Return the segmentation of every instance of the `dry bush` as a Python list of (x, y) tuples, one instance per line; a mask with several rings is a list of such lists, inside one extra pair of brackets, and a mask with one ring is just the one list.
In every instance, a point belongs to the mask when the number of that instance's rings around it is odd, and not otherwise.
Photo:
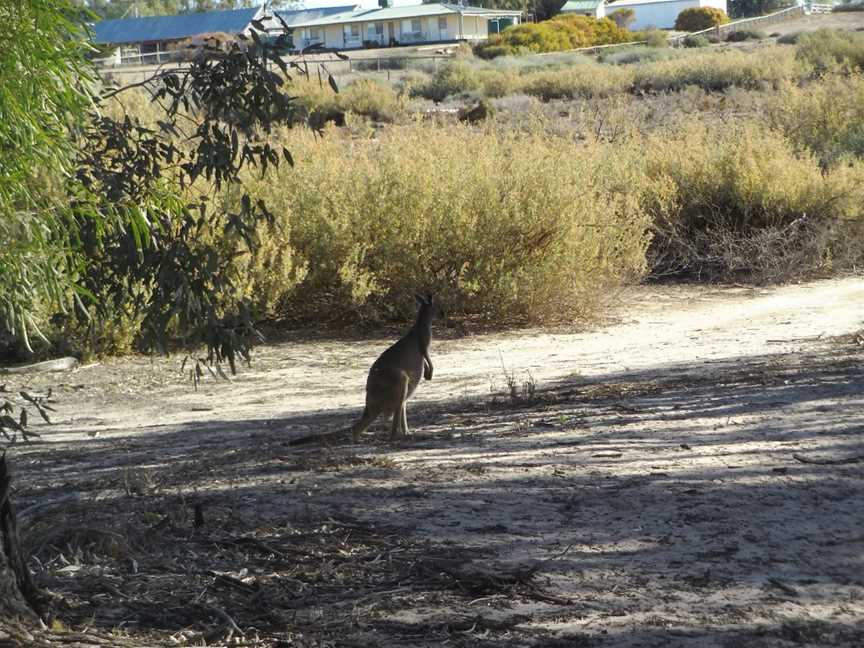
[(452, 95), (458, 95), (477, 90), (480, 86), (480, 79), (476, 68), (467, 61), (459, 59), (446, 62), (438, 68), (428, 82), (411, 86), (411, 96), (418, 96), (439, 102)]
[(712, 280), (778, 281), (822, 273), (860, 262), (862, 246), (847, 246), (849, 232), (861, 232), (864, 164), (843, 167), (824, 175), (815, 157), (796, 152), (792, 144), (776, 132), (748, 123), (723, 132), (694, 122), (674, 139), (664, 136), (653, 136), (646, 142), (648, 189), (643, 195), (645, 207), (652, 216), (656, 232), (649, 255), (653, 273)]
[(776, 129), (782, 132), (801, 150), (809, 150), (818, 157), (822, 165), (826, 169), (850, 156), (864, 159), (864, 78), (858, 76), (851, 78), (840, 76), (831, 76), (818, 83), (812, 83), (803, 88), (792, 84), (766, 102), (768, 122)]
[(835, 72), (859, 72), (864, 70), (864, 34), (855, 32), (836, 30), (822, 29), (814, 32), (800, 35), (796, 48), (798, 58), (812, 68), (817, 75)]
[(405, 111), (405, 100), (389, 85), (370, 79), (360, 78), (343, 88), (339, 94), (335, 93), (329, 85), (315, 80), (295, 80), (292, 91), (298, 96), (296, 107), (297, 113), (296, 118), (300, 121), (307, 120), (318, 128), (328, 121), (341, 120), (339, 116), (347, 112), (365, 116), (377, 121), (392, 122)]
[(295, 290), (287, 290), (283, 301), (294, 316), (335, 319), (347, 313), (392, 316), (389, 308), (411, 304), (410, 294), (420, 289), (434, 290), (448, 305), (448, 312), (512, 321), (538, 322), (589, 315), (605, 289), (638, 278), (644, 270), (647, 222), (637, 200), (638, 151), (611, 150), (595, 143), (574, 149), (570, 142), (538, 132), (518, 135), (460, 126), (415, 125), (388, 129), (376, 140), (348, 140), (332, 128), (323, 139), (299, 129), (283, 134), (298, 161), (295, 169), (279, 168), (257, 183), (255, 196), (264, 198), (290, 233), (290, 247), (308, 272)]
[(575, 66), (559, 70), (553, 70), (523, 75), (522, 86), (525, 94), (535, 96), (543, 100), (603, 97), (627, 92), (634, 77), (632, 69), (594, 64)]
[(634, 91), (660, 92), (677, 91), (689, 85), (694, 85), (710, 91), (724, 90), (731, 87), (750, 89), (777, 87), (786, 82), (803, 77), (808, 69), (801, 61), (797, 60), (794, 53), (785, 47), (762, 48), (757, 56), (750, 52), (728, 50), (724, 51), (696, 52), (675, 59), (648, 64), (637, 68), (633, 87)]

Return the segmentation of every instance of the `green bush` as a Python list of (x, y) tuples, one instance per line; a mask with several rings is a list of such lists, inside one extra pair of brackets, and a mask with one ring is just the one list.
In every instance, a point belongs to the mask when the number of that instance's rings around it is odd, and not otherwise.
[(710, 44), (709, 40), (703, 35), (691, 35), (691, 36), (684, 37), (681, 42), (684, 48), (697, 48), (708, 47)]
[(674, 26), (675, 30), (693, 32), (708, 29), (729, 22), (729, 18), (723, 10), (712, 7), (687, 8), (679, 13)]
[(764, 31), (756, 29), (742, 29), (731, 32), (727, 35), (725, 39), (728, 42), (742, 42), (752, 40), (763, 40), (767, 38), (767, 35)]
[(564, 51), (597, 45), (627, 42), (635, 39), (630, 33), (608, 18), (598, 19), (575, 15), (559, 15), (549, 20), (538, 23), (526, 23), (507, 29), (501, 34), (492, 36), (487, 43), (479, 46), (475, 50), (478, 56), (488, 59), (503, 55)]

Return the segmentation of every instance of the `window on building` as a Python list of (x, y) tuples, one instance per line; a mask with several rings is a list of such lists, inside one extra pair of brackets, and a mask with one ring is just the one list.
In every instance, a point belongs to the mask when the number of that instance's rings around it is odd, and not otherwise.
[(438, 27), (439, 31), (444, 32), (447, 30), (447, 18), (443, 16), (442, 16), (438, 18)]
[(360, 28), (359, 24), (344, 25), (343, 28), (344, 41), (354, 41), (359, 40), (360, 36)]
[(411, 31), (417, 33), (415, 32), (420, 32), (422, 31), (421, 24), (421, 20), (418, 18), (416, 18), (411, 20)]

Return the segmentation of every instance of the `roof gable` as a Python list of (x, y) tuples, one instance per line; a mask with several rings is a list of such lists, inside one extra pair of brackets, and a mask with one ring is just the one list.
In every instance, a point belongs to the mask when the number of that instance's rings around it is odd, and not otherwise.
[(116, 44), (171, 40), (176, 40), (210, 32), (222, 32), (234, 34), (244, 31), (261, 11), (260, 7), (245, 9), (187, 14), (172, 16), (160, 16), (106, 20), (96, 23), (93, 27), (93, 42), (100, 44)]
[(604, 1), (602, 0), (568, 0), (561, 9), (560, 12), (577, 11), (591, 11), (596, 10), (599, 5)]

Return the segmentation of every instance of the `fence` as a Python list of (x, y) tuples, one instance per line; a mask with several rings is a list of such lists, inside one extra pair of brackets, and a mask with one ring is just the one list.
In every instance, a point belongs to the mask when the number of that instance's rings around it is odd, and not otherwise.
[(715, 35), (720, 37), (724, 34), (728, 34), (740, 30), (776, 24), (805, 14), (805, 10), (803, 6), (799, 5), (798, 6), (786, 8), (766, 15), (743, 19), (727, 23), (703, 30), (686, 34), (677, 35), (669, 39), (670, 43), (679, 44), (685, 39), (691, 36), (702, 35)]

